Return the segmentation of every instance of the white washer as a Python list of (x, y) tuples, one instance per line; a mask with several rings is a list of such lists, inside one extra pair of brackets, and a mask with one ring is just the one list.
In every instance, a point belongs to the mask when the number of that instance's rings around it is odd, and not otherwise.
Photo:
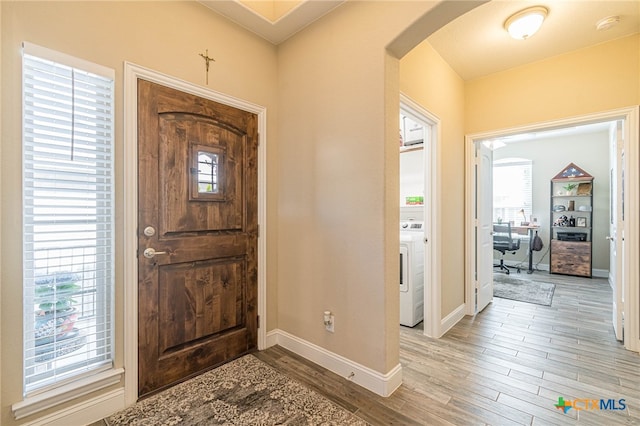
[(422, 321), (424, 317), (424, 222), (414, 221), (400, 222), (400, 324), (406, 326), (412, 327)]

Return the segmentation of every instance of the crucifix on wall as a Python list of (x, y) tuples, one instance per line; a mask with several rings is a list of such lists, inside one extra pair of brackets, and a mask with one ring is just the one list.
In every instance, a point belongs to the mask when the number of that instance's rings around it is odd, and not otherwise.
[(211, 57), (208, 56), (208, 49), (206, 49), (205, 54), (200, 53), (199, 56), (201, 56), (205, 61), (206, 79), (206, 83), (208, 86), (208, 80), (209, 66), (211, 61), (214, 61), (215, 63), (215, 59)]

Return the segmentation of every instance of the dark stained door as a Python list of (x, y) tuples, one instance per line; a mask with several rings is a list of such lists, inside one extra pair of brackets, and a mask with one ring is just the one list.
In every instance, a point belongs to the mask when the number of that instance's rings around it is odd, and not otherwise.
[(256, 349), (257, 340), (257, 118), (254, 114), (143, 80), (138, 80), (138, 216), (139, 397), (154, 392)]

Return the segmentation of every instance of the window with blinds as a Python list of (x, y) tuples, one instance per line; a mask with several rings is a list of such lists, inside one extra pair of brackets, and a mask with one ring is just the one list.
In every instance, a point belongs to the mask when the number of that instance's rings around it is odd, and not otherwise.
[(531, 160), (516, 158), (507, 158), (494, 161), (493, 166), (493, 218), (494, 222), (500, 221), (505, 222), (511, 222), (516, 225), (530, 220), (532, 213), (532, 164)]
[(23, 52), (23, 230), (24, 393), (48, 388), (113, 367), (113, 293), (114, 289), (113, 228), (113, 137), (114, 71), (25, 42)]

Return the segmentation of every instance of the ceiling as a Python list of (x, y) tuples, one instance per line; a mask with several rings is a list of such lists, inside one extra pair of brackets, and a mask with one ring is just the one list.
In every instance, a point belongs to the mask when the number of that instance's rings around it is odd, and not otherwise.
[[(478, 7), (463, 15), (431, 35), (428, 40), (433, 47), (454, 70), (465, 80), (469, 80), (576, 50), (640, 32), (640, 1), (590, 0), (495, 0)], [(530, 6), (541, 5), (548, 8), (549, 12), (540, 31), (527, 40), (513, 40), (503, 27), (504, 21), (513, 14)], [(619, 24), (605, 31), (596, 31), (596, 21), (613, 15), (621, 16)]]
[(279, 44), (338, 6), (346, 0), (264, 0), (260, 1), (236, 0), (199, 0), (197, 1), (212, 10), (223, 15), (234, 22), (274, 44)]
[[(428, 41), (450, 66), (466, 81), (494, 73), (640, 32), (640, 0), (619, 1), (615, 0), (493, 0), (480, 6), (461, 16), (431, 35)], [(287, 1), (275, 0), (270, 4), (293, 3), (293, 7), (279, 7), (287, 11), (279, 16), (265, 14), (264, 1), (216, 0), (199, 0), (201, 4), (223, 15), (274, 44), (279, 44), (311, 23), (342, 4), (345, 0), (307, 0)], [(549, 13), (540, 31), (527, 40), (512, 40), (503, 27), (504, 20), (516, 12), (533, 5), (541, 5), (549, 8)], [(605, 31), (596, 31), (596, 21), (612, 15), (620, 16), (619, 24)]]

